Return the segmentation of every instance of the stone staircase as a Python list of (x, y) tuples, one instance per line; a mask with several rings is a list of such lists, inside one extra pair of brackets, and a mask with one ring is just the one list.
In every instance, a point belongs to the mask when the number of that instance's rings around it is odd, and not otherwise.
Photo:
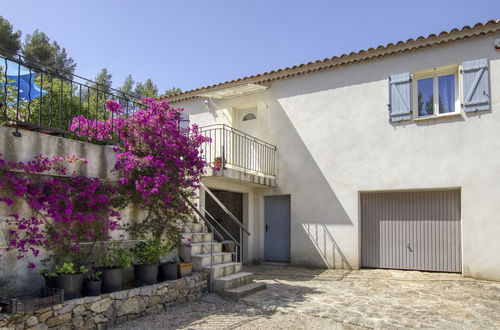
[(193, 271), (204, 272), (209, 273), (209, 279), (213, 278), (213, 291), (220, 295), (233, 299), (238, 299), (267, 288), (264, 283), (257, 283), (253, 281), (253, 274), (241, 271), (243, 265), (239, 262), (233, 262), (232, 253), (222, 251), (223, 244), (214, 240), (213, 245), (213, 259), (211, 268), (211, 246), (212, 234), (208, 231), (203, 223), (192, 222), (182, 225), (183, 244), (179, 250), (179, 255), (183, 260), (192, 262)]

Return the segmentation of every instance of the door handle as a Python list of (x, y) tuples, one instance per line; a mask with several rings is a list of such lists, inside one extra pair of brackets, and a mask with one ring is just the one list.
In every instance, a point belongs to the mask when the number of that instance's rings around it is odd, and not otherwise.
[(267, 233), (268, 229), (268, 224), (266, 224), (265, 226), (265, 230)]
[(414, 252), (413, 251), (411, 248), (409, 243), (408, 242), (407, 247), (410, 252)]

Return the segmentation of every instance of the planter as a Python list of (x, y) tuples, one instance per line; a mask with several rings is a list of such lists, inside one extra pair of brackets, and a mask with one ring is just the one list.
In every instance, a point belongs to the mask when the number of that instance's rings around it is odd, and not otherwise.
[(84, 278), (88, 274), (83, 274), (73, 274), (61, 275), (50, 278), (52, 279), (48, 282), (56, 288), (64, 290), (64, 300), (67, 300), (79, 298), (81, 295), (81, 291)]
[(177, 279), (178, 270), (177, 268), (177, 264), (173, 263), (160, 263), (158, 267), (158, 277), (159, 281), (164, 281), (173, 280)]
[(214, 158), (213, 167), (218, 168), (225, 168), (226, 162), (225, 158), (224, 161), (223, 161), (221, 157), (217, 157), (215, 159)]
[(158, 271), (158, 264), (141, 264), (137, 265), (134, 265), (134, 269), (135, 281), (136, 286), (140, 286), (151, 285), (157, 283)]
[(109, 293), (121, 290), (123, 285), (123, 281), (122, 268), (99, 268), (98, 270), (102, 272), (102, 289), (101, 287), (103, 293)]
[(99, 296), (101, 293), (102, 280), (98, 280), (96, 281), (88, 279), (85, 279), (83, 283), (83, 295), (86, 296)]
[(177, 264), (178, 268), (178, 278), (179, 278), (191, 275), (192, 273), (192, 263), (190, 262), (183, 262), (185, 263), (181, 263)]

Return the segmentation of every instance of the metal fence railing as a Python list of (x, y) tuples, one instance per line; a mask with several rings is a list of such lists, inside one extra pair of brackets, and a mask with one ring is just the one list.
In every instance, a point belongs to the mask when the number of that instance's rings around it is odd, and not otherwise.
[[(13, 53), (7, 56), (0, 54), (0, 123), (17, 127), (14, 135), (21, 136), (19, 128), (50, 134), (65, 135), (71, 134), (69, 128), (72, 118), (81, 115), (91, 120), (101, 120), (112, 119), (114, 114), (105, 108), (105, 103), (107, 99), (117, 100), (122, 105), (125, 117), (141, 107), (140, 100), (134, 96), (71, 73), (62, 71), (57, 68), (37, 62), (18, 54)], [(4, 54), (8, 53), (6, 49), (1, 49)], [(117, 132), (112, 132), (113, 137)]]
[(206, 162), (216, 167), (226, 168), (227, 165), (233, 168), (247, 172), (253, 172), (267, 176), (276, 176), (276, 147), (268, 143), (229, 126), (222, 124), (214, 124), (216, 125), (205, 126), (200, 128), (200, 133), (205, 136), (211, 138), (211, 142), (204, 143), (202, 147)]

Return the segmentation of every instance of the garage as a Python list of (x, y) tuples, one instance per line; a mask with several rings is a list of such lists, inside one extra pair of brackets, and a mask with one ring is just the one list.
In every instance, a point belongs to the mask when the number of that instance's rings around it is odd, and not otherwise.
[(461, 229), (460, 190), (447, 190), (445, 191), (430, 191), (362, 193), (360, 197), (361, 209), (361, 267), (450, 272), (461, 272)]

